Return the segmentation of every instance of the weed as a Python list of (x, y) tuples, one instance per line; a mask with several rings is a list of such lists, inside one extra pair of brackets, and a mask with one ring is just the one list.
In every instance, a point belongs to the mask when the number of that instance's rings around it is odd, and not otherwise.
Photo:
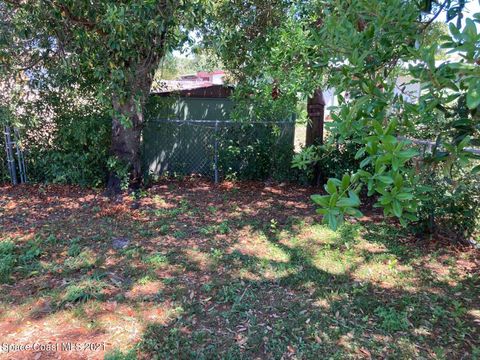
[(218, 208), (214, 206), (208, 206), (207, 209), (212, 215), (214, 215), (218, 212)]
[(162, 224), (158, 230), (159, 234), (162, 235), (167, 235), (169, 233), (170, 227), (168, 224)]
[(13, 252), (15, 247), (12, 241), (8, 240), (0, 241), (0, 283), (5, 283), (9, 282), (12, 273), (16, 262), (16, 258)]
[(54, 234), (50, 234), (45, 240), (46, 243), (52, 245), (56, 245), (58, 243), (58, 239), (57, 238)]
[(221, 260), (224, 255), (224, 252), (220, 249), (212, 249), (211, 254), (212, 258), (217, 262)]
[(186, 232), (179, 230), (178, 230), (174, 232), (173, 235), (176, 239), (182, 239), (186, 237), (187, 236)]
[(67, 252), (68, 256), (72, 257), (75, 256), (79, 255), (81, 252), (82, 251), (81, 246), (79, 243), (79, 238), (75, 238), (73, 239), (72, 239), (68, 249)]
[(64, 264), (69, 270), (73, 271), (90, 268), (94, 266), (97, 260), (96, 254), (91, 249), (85, 249), (75, 256), (72, 256), (65, 260)]
[(228, 221), (223, 221), (219, 224), (215, 224), (206, 226), (199, 229), (199, 233), (205, 236), (216, 234), (222, 234), (224, 235), (230, 233), (231, 230), (229, 226)]
[(25, 249), (23, 249), (23, 253), (19, 256), (19, 262), (24, 265), (28, 265), (32, 263), (34, 261), (41, 255), (42, 251), (38, 242), (39, 241), (31, 241), (26, 244)]
[(160, 253), (155, 253), (144, 258), (144, 262), (151, 265), (155, 267), (161, 267), (167, 265), (168, 265), (168, 258), (164, 255)]
[(99, 299), (103, 298), (102, 291), (107, 285), (101, 281), (98, 281), (90, 279), (86, 279), (77, 284), (72, 284), (67, 287), (61, 302), (66, 303), (85, 302), (91, 299)]
[(379, 307), (375, 309), (375, 314), (379, 317), (381, 321), (380, 326), (387, 332), (392, 333), (390, 332), (404, 331), (408, 329), (409, 325), (406, 311), (399, 311), (391, 307), (387, 308), (383, 307)]
[(133, 349), (123, 352), (117, 349), (114, 350), (105, 354), (104, 360), (136, 360), (137, 358), (136, 350), (134, 347)]

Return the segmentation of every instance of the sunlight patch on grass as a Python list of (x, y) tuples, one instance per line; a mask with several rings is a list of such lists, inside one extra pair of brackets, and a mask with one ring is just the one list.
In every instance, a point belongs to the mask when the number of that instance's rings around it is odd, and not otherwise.
[(64, 265), (68, 270), (72, 271), (76, 271), (93, 267), (97, 261), (97, 256), (95, 252), (91, 249), (86, 249), (78, 253), (78, 255), (71, 256), (64, 261)]
[(79, 282), (73, 283), (67, 286), (62, 297), (62, 302), (65, 303), (83, 302), (87, 301), (91, 299), (99, 299), (103, 297), (103, 291), (108, 285), (104, 282), (100, 280), (89, 279), (85, 279)]
[(167, 257), (163, 254), (159, 252), (151, 254), (150, 254), (144, 257), (143, 262), (156, 269), (161, 268), (163, 268), (169, 265), (169, 261)]
[(337, 236), (336, 232), (335, 232), (330, 229), (325, 225), (319, 224), (315, 224), (313, 225), (307, 226), (300, 228), (300, 232), (297, 237), (301, 243), (314, 244), (319, 244), (317, 245), (326, 244), (330, 244), (334, 242)]
[(281, 247), (274, 243), (272, 243), (264, 233), (260, 231), (256, 231), (258, 232), (251, 233), (247, 241), (243, 241), (239, 243), (232, 248), (233, 251), (237, 251), (245, 255), (253, 256), (260, 260), (266, 260), (278, 262), (282, 262), (286, 263), (290, 261), (290, 257)]
[(216, 260), (212, 258), (212, 255), (204, 252), (198, 249), (186, 249), (184, 252), (188, 260), (194, 264), (200, 269), (205, 271), (214, 266), (216, 262)]
[(393, 286), (401, 286), (401, 279), (398, 275), (398, 269), (394, 266), (387, 263), (368, 262), (366, 263), (360, 264), (358, 268), (352, 274), (355, 279), (362, 281), (367, 281), (377, 283), (381, 283), (381, 282), (389, 284)]
[(350, 269), (355, 267), (359, 263), (363, 262), (363, 258), (355, 255), (352, 251), (341, 251), (337, 249), (331, 249), (325, 248), (318, 252), (313, 259), (313, 263), (317, 269), (324, 271), (328, 273), (338, 275), (347, 273)]
[(132, 287), (131, 290), (127, 291), (125, 295), (127, 299), (132, 300), (141, 300), (145, 301), (148, 300), (152, 300), (166, 287), (163, 283), (159, 281), (140, 281)]

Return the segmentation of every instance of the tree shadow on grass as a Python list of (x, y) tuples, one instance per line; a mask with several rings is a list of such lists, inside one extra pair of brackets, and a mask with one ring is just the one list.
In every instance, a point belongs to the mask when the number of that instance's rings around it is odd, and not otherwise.
[[(440, 291), (432, 288), (431, 283), (420, 279), (415, 288), (410, 289), (359, 280), (355, 273), (362, 262), (355, 263), (342, 273), (332, 273), (318, 268), (308, 254), (308, 249), (286, 245), (278, 236), (279, 232), (265, 231), (263, 227), (259, 229), (269, 241), (288, 255), (289, 261), (270, 261), (243, 253), (233, 252), (225, 256), (224, 261), (237, 266), (230, 266), (230, 272), (223, 280), (216, 283), (208, 294), (216, 305), (208, 309), (184, 303), (185, 315), (166, 325), (150, 325), (147, 329), (139, 351), (147, 357), (152, 356), (178, 358), (306, 358), (315, 359), (329, 357), (339, 358), (350, 357), (364, 358), (377, 357), (408, 358), (433, 357), (463, 358), (473, 356), (478, 349), (478, 326), (472, 313), (478, 304), (474, 301), (478, 296), (478, 276), (459, 281), (454, 285), (443, 283)], [(251, 280), (237, 277), (240, 269), (246, 269), (253, 274), (259, 275), (259, 279)], [(260, 275), (269, 269), (279, 273), (289, 272), (272, 280)], [(296, 236), (295, 232), (291, 231), (288, 236)], [(408, 255), (402, 259), (408, 260)]]
[[(150, 194), (142, 206), (143, 219), (126, 221), (115, 213), (99, 220), (100, 241), (83, 237), (80, 244), (105, 257), (101, 263), (66, 274), (22, 275), (16, 285), (28, 285), (28, 279), (35, 278), (35, 286), (11, 303), (21, 309), (33, 299), (51, 296), (48, 291), (60, 291), (62, 296), (80, 280), (90, 279), (106, 287), (90, 294), (90, 301), (79, 298), (24, 317), (21, 325), (27, 320), (43, 322), (69, 311), (88, 321), (102, 319), (103, 324), (90, 333), (97, 341), (109, 331), (105, 324), (143, 332), (137, 355), (144, 358), (313, 358), (367, 358), (371, 357), (410, 358), (426, 357), (470, 358), (478, 345), (478, 326), (474, 322), (478, 301), (478, 276), (437, 277), (432, 269), (415, 267), (424, 254), (397, 242), (389, 228), (369, 226), (364, 234), (370, 248), (357, 248), (356, 237), (347, 232), (323, 235), (322, 227), (311, 227), (313, 208), (308, 202), (308, 191), (289, 192), (288, 187), (242, 186), (224, 189), (205, 184), (164, 184)], [(146, 233), (126, 249), (110, 253), (109, 242), (112, 236), (129, 236)], [(85, 210), (80, 222), (61, 224), (69, 234), (87, 226), (82, 222), (92, 212)], [(160, 208), (148, 204), (156, 194), (167, 204)], [(67, 240), (51, 252), (52, 257), (66, 251), (69, 244)], [(392, 277), (387, 282), (375, 276), (377, 269)], [(370, 269), (374, 272), (365, 276), (362, 272)], [(121, 317), (110, 320), (113, 312)], [(403, 274), (411, 281), (404, 284)], [(306, 226), (313, 234), (304, 234)], [(41, 283), (50, 284), (43, 291)], [(150, 316), (158, 309), (160, 316)], [(160, 228), (168, 224), (167, 233)], [(145, 312), (146, 316), (134, 315)]]

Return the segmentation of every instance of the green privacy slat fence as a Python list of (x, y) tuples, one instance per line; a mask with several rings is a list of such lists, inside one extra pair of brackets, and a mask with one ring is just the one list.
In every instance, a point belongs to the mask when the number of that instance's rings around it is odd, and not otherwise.
[(147, 120), (143, 135), (143, 153), (144, 167), (149, 175), (179, 174), (183, 175), (202, 174), (216, 180), (231, 177), (246, 179), (265, 179), (270, 178), (285, 180), (292, 174), (290, 166), (294, 147), (294, 121), (246, 122), (240, 123), (229, 119), (234, 104), (229, 98), (151, 97), (147, 109)]
[(210, 177), (216, 181), (226, 177), (232, 177), (248, 179), (265, 179), (269, 178), (284, 179), (288, 177), (293, 150), (295, 121), (269, 122), (251, 122), (243, 123), (227, 120), (187, 120), (155, 119), (148, 122), (144, 132), (144, 156), (145, 166), (150, 175), (179, 174), (185, 175), (194, 174), (201, 174)]

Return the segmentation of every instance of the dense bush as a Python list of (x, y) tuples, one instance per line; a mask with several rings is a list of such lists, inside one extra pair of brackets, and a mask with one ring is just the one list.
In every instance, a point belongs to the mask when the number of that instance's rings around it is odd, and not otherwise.
[(30, 181), (78, 184), (84, 186), (100, 186), (105, 183), (107, 174), (107, 167), (111, 120), (109, 116), (93, 103), (89, 102), (74, 101), (72, 98), (62, 99), (56, 97), (48, 99), (54, 111), (49, 119), (37, 121), (24, 132), (24, 144), (26, 151), (27, 170)]
[(418, 178), (420, 182), (416, 187), (416, 195), (419, 199), (418, 214), (419, 220), (417, 228), (423, 233), (434, 234), (443, 234), (453, 241), (478, 237), (480, 229), (480, 178), (471, 174), (467, 171), (461, 171), (453, 177), (447, 176), (439, 172), (422, 173)]
[(300, 174), (298, 176), (299, 179), (304, 178), (311, 182), (313, 175), (313, 169), (316, 166), (323, 181), (331, 177), (340, 178), (346, 173), (354, 172), (359, 167), (360, 161), (354, 157), (361, 146), (349, 140), (340, 142), (332, 137), (328, 137), (324, 145), (318, 146), (312, 146), (302, 149), (302, 151), (294, 156), (292, 163), (292, 167), (299, 170)]
[(99, 186), (105, 183), (107, 171), (107, 166), (111, 118), (102, 114), (84, 114), (80, 111), (75, 113), (68, 112), (61, 114), (54, 118), (54, 128), (50, 130), (53, 132), (50, 143), (38, 142), (36, 140), (42, 132), (43, 124), (27, 132), (25, 144), (28, 174), (31, 180), (43, 182), (78, 184), (84, 186)]
[(273, 124), (269, 123), (261, 124), (257, 123), (253, 124), (243, 123), (239, 123), (225, 128), (220, 132), (218, 137), (219, 143), (219, 168), (222, 176), (226, 178), (251, 179), (256, 179), (293, 180), (294, 178), (290, 165), (291, 160), (293, 156), (293, 140), (294, 124)]
[[(2, 129), (6, 125), (19, 130), (20, 136), (19, 146), (23, 149), (26, 166), (27, 178), (28, 182), (37, 182), (78, 184), (84, 186), (101, 186), (106, 182), (109, 158), (108, 153), (110, 144), (111, 118), (103, 106), (94, 100), (91, 94), (84, 92), (72, 87), (61, 92), (49, 88), (40, 90), (25, 97), (16, 97), (8, 107), (4, 106), (0, 114), (0, 125)], [(9, 182), (10, 180), (6, 165), (4, 136), (1, 137), (0, 144), (3, 150), (0, 159), (0, 182)]]

